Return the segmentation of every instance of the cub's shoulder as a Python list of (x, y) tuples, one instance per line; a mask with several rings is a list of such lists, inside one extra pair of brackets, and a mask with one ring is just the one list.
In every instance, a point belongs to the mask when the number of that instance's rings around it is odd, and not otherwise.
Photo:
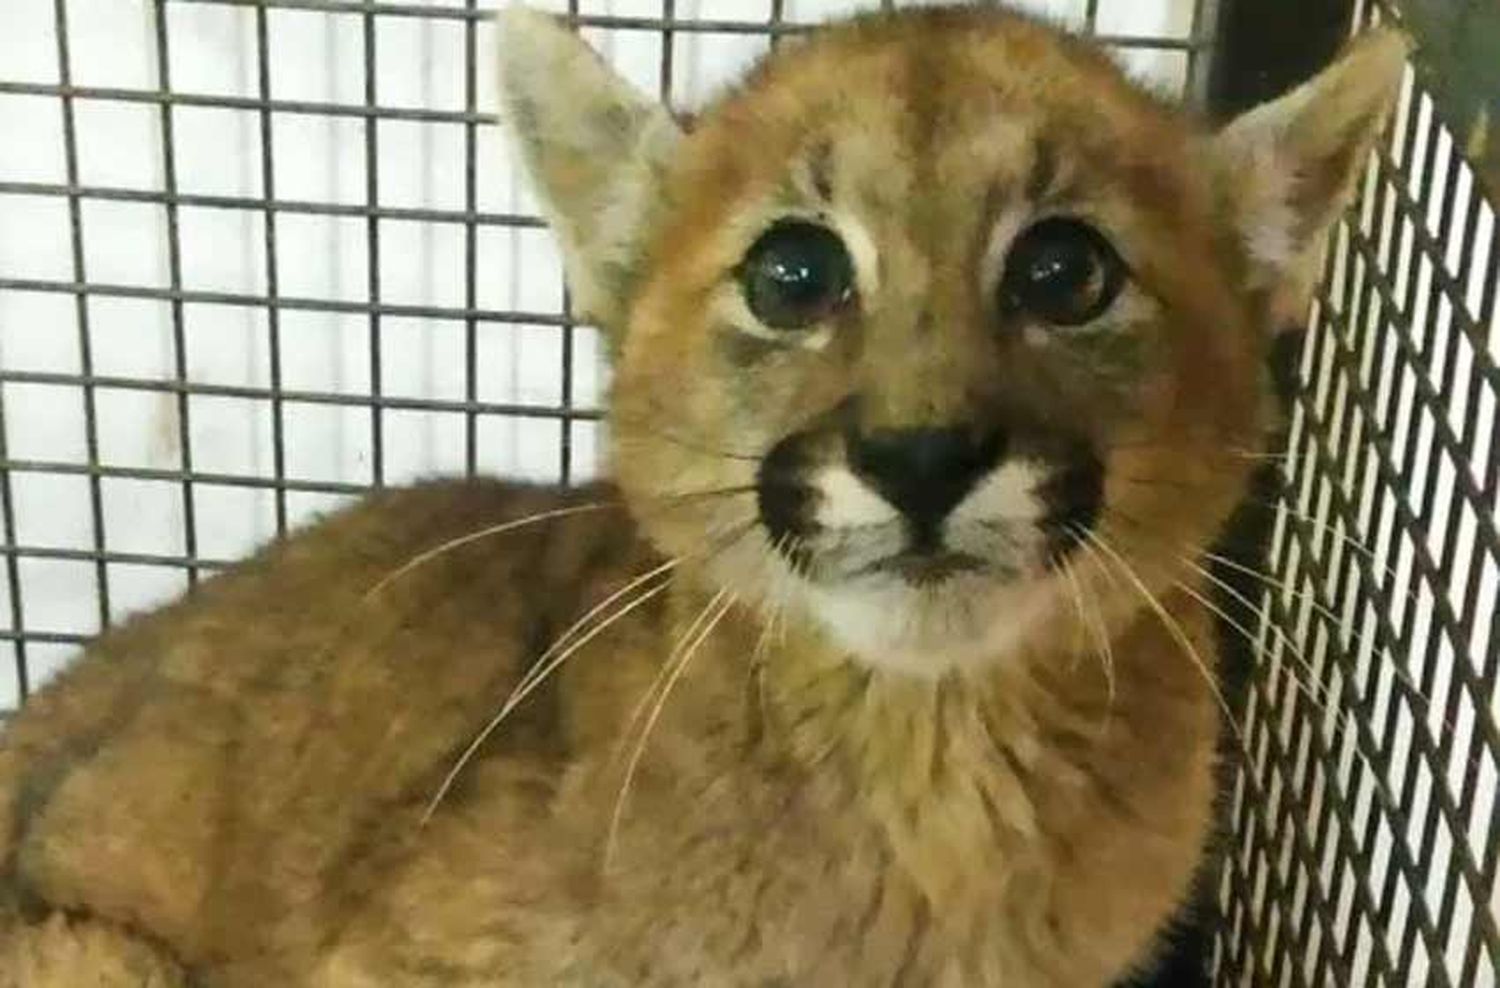
[(181, 600), (106, 634), (0, 732), (0, 898), (86, 913), (148, 933), (187, 958), (254, 951), (253, 932), (313, 898), (350, 848), (390, 813), (430, 794), (431, 784), (546, 646), (577, 615), (653, 561), (609, 485), (565, 489), (480, 480), (430, 483), (378, 492), (271, 545), (246, 562), (206, 580)]

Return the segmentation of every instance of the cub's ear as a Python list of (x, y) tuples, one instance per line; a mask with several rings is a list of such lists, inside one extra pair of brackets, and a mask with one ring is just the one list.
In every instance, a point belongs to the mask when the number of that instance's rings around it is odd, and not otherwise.
[(1398, 95), (1408, 50), (1406, 38), (1392, 30), (1376, 30), (1357, 39), (1336, 62), (1304, 85), (1239, 117), (1214, 139), (1214, 154), (1223, 189), (1248, 250), (1255, 286), (1269, 291), (1277, 324), (1303, 319), (1328, 229), (1349, 204), (1355, 183)]
[(558, 19), (517, 5), (500, 11), (500, 89), (503, 123), (509, 127), (563, 250), (565, 267), (576, 311), (611, 333), (619, 333), (633, 284), (640, 273), (642, 247), (664, 188), (665, 164), (682, 132), (668, 111), (630, 86)]

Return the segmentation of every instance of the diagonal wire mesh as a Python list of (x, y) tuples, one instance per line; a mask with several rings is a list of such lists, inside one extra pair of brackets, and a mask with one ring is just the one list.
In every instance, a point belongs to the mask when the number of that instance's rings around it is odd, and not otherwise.
[[(1500, 261), (1496, 215), (1431, 98), (1409, 70), (1389, 135), (1368, 164), (1357, 204), (1336, 230), (1289, 392), (1291, 422), (1255, 642), (1260, 658), (1249, 691), (1245, 722), (1248, 756), (1234, 785), (1233, 851), (1221, 883), (1220, 984), (1494, 986), (1500, 958), (1496, 864), (1500, 841), (1496, 787), (1500, 724), (1495, 614), (1500, 565), (1496, 432), (1500, 319), (1495, 308)], [(1368, 3), (1356, 10), (1355, 24), (1399, 16), (1391, 5)]]

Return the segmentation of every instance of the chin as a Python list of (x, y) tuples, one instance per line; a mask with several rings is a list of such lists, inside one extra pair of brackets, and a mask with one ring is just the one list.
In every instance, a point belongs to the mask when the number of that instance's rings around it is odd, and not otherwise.
[(875, 669), (926, 679), (1001, 666), (1018, 654), (1041, 627), (1054, 593), (1049, 580), (999, 576), (984, 572), (963, 572), (922, 581), (894, 572), (876, 572), (837, 582), (801, 581), (794, 594), (807, 616), (834, 644), (854, 660)]

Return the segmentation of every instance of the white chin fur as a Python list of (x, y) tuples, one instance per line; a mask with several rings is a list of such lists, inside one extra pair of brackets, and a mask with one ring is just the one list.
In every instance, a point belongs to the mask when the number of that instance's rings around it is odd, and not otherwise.
[(808, 579), (793, 573), (774, 552), (770, 561), (781, 602), (795, 605), (839, 647), (869, 666), (915, 676), (936, 677), (951, 671), (1001, 662), (1020, 647), (1039, 621), (1049, 599), (1049, 581), (1038, 565), (1044, 543), (1038, 524), (1045, 507), (1035, 490), (1046, 475), (1043, 465), (1014, 460), (989, 473), (951, 514), (943, 532), (948, 547), (986, 560), (991, 569), (954, 575), (929, 585), (914, 585), (897, 574), (867, 570), (870, 565), (901, 550), (907, 540), (897, 510), (862, 480), (842, 466), (823, 468), (812, 482), (820, 494), (816, 518), (823, 534), (807, 542), (824, 564), (824, 579)]
[(1019, 649), (1041, 618), (1048, 598), (1045, 583), (1037, 578), (1006, 584), (978, 574), (957, 576), (931, 587), (915, 587), (896, 576), (876, 575), (830, 585), (803, 583), (799, 590), (809, 613), (837, 644), (868, 665), (908, 675), (935, 678), (953, 670), (998, 663)]

